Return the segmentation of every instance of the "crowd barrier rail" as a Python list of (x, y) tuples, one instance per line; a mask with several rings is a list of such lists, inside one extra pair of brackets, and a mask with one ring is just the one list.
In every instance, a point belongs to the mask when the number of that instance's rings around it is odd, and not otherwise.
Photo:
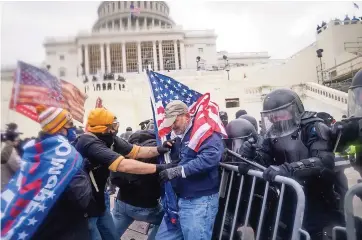
[(345, 196), (344, 203), (344, 212), (346, 223), (346, 227), (337, 226), (333, 228), (332, 237), (333, 240), (337, 240), (337, 231), (341, 231), (346, 232), (347, 238), (347, 240), (357, 240), (357, 233), (355, 223), (354, 213), (353, 202), (353, 198), (359, 194), (357, 193), (362, 194), (362, 182), (351, 187), (347, 192)]
[[(302, 186), (296, 181), (290, 178), (280, 176), (276, 176), (275, 181), (281, 185), (278, 201), (272, 236), (272, 240), (276, 240), (278, 231), (281, 213), (286, 185), (294, 190), (297, 202), (295, 206), (295, 212), (292, 231), (290, 239), (297, 240), (304, 234), (306, 240), (310, 239), (309, 233), (302, 229), (302, 226), (305, 208), (305, 195)], [(240, 174), (237, 166), (231, 164), (221, 163), (220, 164), (222, 171), (221, 182), (219, 192), (220, 198), (224, 198), (227, 191), (225, 206), (222, 216), (222, 220), (220, 230), (218, 234), (218, 239), (221, 240), (223, 237), (223, 231), (225, 226), (225, 222), (229, 205), (234, 176)], [(255, 192), (256, 179), (258, 178), (265, 181), (264, 193), (259, 219), (257, 223), (256, 240), (261, 239), (261, 233), (265, 216), (265, 210), (266, 208), (270, 183), (262, 178), (262, 172), (253, 170), (249, 170), (246, 174), (252, 177), (252, 184), (244, 222), (242, 226), (248, 226), (250, 214)], [(242, 196), (242, 191), (246, 175), (241, 175), (238, 193), (233, 217), (229, 240), (234, 239), (235, 231), (238, 215), (240, 203)], [(244, 240), (245, 236), (243, 234), (242, 239)], [(228, 179), (230, 174), (230, 182)]]

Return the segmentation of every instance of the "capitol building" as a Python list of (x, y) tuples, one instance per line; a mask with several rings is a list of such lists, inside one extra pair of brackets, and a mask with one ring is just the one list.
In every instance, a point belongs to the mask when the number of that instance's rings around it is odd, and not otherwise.
[[(44, 40), (45, 59), (42, 65), (37, 67), (46, 68), (54, 75), (75, 85), (88, 96), (85, 106), (85, 120), (89, 111), (94, 108), (98, 97), (102, 98), (104, 107), (114, 112), (120, 121), (120, 132), (129, 126), (137, 130), (141, 121), (152, 118), (152, 112), (150, 102), (150, 91), (145, 70), (149, 68), (169, 76), (201, 93), (210, 92), (212, 100), (219, 104), (220, 109), (229, 113), (229, 119), (233, 119), (236, 111), (243, 108), (259, 119), (263, 96), (276, 87), (289, 87), (295, 89), (302, 97), (307, 109), (317, 111), (328, 111), (338, 119), (346, 112), (347, 95), (345, 86), (356, 71), (362, 67), (362, 21), (356, 22), (330, 21), (316, 36), (316, 41), (287, 59), (272, 59), (267, 52), (250, 52), (234, 53), (226, 51), (217, 51), (217, 36), (214, 29), (186, 30), (171, 19), (173, 9), (164, 1), (109, 1), (100, 3), (97, 10), (98, 18), (88, 31), (81, 31), (74, 37), (49, 37)], [(38, 124), (7, 108), (11, 92), (14, 67), (2, 68), (1, 84), (2, 101), (1, 114), (1, 129), (8, 122), (17, 122), (25, 136), (35, 136), (40, 129)], [(323, 49), (323, 57), (319, 58), (315, 52), (319, 49)]]

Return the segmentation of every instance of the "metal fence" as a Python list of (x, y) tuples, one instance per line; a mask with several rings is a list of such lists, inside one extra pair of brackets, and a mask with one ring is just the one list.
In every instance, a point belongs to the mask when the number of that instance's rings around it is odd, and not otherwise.
[[(293, 220), (287, 223), (290, 230), (288, 239), (298, 240), (304, 234), (306, 240), (310, 239), (309, 233), (302, 229), (302, 225), (305, 207), (305, 196), (301, 185), (292, 179), (280, 176), (275, 177), (275, 183), (269, 183), (262, 178), (262, 172), (253, 170), (249, 170), (247, 175), (240, 175), (238, 167), (230, 164), (221, 163), (222, 174), (219, 192), (220, 196), (220, 202), (226, 204), (219, 208), (219, 218), (222, 221), (215, 223), (214, 239), (236, 239), (237, 234), (240, 234), (236, 230), (238, 224), (245, 227), (252, 226), (253, 232), (257, 231), (250, 239), (269, 239), (276, 240), (281, 218), (285, 209), (282, 210), (284, 196), (286, 191), (290, 192), (294, 190), (296, 202), (293, 206), (294, 215), (288, 210), (288, 214), (294, 216)], [(270, 190), (275, 184), (279, 185), (276, 192), (277, 198), (274, 199), (275, 211), (266, 213), (273, 194), (270, 194)], [(225, 236), (226, 223), (227, 219), (231, 225), (227, 231), (227, 235)], [(233, 207), (231, 195), (236, 195), (237, 192), (236, 202)], [(237, 239), (247, 239), (245, 233)], [(261, 180), (265, 188), (259, 189)], [(238, 181), (240, 177), (239, 185), (235, 187), (235, 185)], [(265, 234), (265, 229), (271, 229)], [(249, 192), (244, 190), (251, 187)], [(232, 213), (232, 217), (227, 215)], [(250, 177), (252, 182), (250, 186), (250, 179)], [(262, 191), (256, 191), (257, 188)], [(244, 207), (247, 209), (240, 210)], [(258, 197), (258, 201), (254, 200)]]
[(350, 188), (347, 192), (345, 196), (344, 205), (344, 212), (346, 223), (346, 227), (337, 226), (333, 228), (332, 236), (333, 240), (337, 240), (337, 231), (341, 231), (346, 232), (347, 238), (349, 240), (357, 240), (357, 230), (355, 222), (354, 210), (353, 205), (353, 198), (358, 194), (362, 195), (362, 183), (358, 183)]

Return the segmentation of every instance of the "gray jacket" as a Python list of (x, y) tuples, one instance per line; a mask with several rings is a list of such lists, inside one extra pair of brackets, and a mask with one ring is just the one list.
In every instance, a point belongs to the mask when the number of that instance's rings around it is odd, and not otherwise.
[(1, 152), (1, 193), (13, 176), (20, 167), (21, 161), (21, 159), (13, 145), (13, 143), (9, 141), (7, 141), (3, 144)]

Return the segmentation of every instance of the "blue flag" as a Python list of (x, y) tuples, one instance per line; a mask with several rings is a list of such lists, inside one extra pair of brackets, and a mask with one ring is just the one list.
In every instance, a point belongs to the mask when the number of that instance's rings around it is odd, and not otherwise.
[(54, 135), (46, 138), (38, 142), (32, 141), (25, 145), (21, 164), (21, 168), (12, 178), (1, 195), (1, 238), (8, 240), (16, 239), (17, 240), (30, 239), (37, 229), (41, 224), (54, 204), (61, 195), (70, 181), (81, 167), (83, 160), (81, 156), (69, 142), (66, 138), (60, 135)]

